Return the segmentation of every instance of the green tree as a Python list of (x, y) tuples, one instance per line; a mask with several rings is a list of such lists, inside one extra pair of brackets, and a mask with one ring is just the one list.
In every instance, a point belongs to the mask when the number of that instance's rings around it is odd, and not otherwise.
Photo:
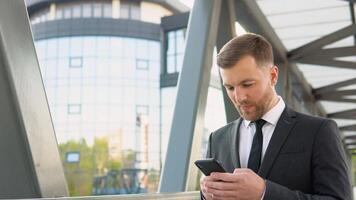
[(107, 166), (108, 162), (108, 142), (106, 138), (95, 138), (93, 148), (93, 154), (95, 163), (96, 171), (98, 175), (102, 175), (106, 174), (108, 170)]
[[(109, 159), (108, 146), (108, 142), (106, 138), (95, 138), (93, 146), (89, 146), (86, 142), (85, 139), (81, 139), (78, 141), (71, 140), (61, 144), (59, 146), (60, 153), (69, 190), (70, 196), (87, 196), (92, 194), (93, 188), (93, 180), (95, 176), (101, 176), (106, 175), (108, 171), (115, 170), (120, 171), (122, 164), (119, 160)], [(66, 161), (67, 154), (72, 152), (76, 152), (80, 154), (80, 158), (79, 162), (75, 163), (71, 163)], [(129, 159), (128, 162), (131, 163), (134, 156), (133, 151), (130, 151), (127, 155)]]
[(128, 150), (123, 151), (123, 168), (134, 168), (134, 166), (136, 159), (136, 152), (134, 152), (134, 151), (130, 149)]
[[(92, 157), (92, 148), (89, 147), (84, 139), (77, 141), (69, 141), (65, 143), (59, 145), (59, 149), (61, 154), (62, 162), (64, 167), (65, 175), (67, 180), (70, 196), (76, 196), (89, 195), (91, 194), (92, 184), (94, 165)], [(66, 161), (66, 155), (71, 152), (78, 152), (80, 156), (79, 162), (75, 163), (70, 163)]]

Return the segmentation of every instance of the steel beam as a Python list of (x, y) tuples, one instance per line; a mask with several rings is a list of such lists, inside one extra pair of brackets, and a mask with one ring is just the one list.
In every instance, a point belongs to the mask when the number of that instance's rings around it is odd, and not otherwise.
[(213, 50), (216, 43), (216, 39), (221, 5), (222, 0), (196, 0), (190, 15), (188, 24), (186, 44), (183, 62), (183, 66), (178, 83), (178, 90), (171, 129), (166, 158), (159, 185), (159, 192), (179, 192), (189, 190), (195, 190), (197, 175), (197, 168), (193, 165), (193, 161), (201, 157), (200, 152), (201, 148), (201, 134), (203, 130), (204, 122), (204, 115), (209, 84), (212, 62)]
[(320, 100), (327, 99), (325, 100), (330, 99), (336, 99), (343, 98), (347, 99), (347, 96), (354, 95), (356, 95), (356, 89), (353, 89), (349, 90), (341, 90), (333, 91), (326, 93), (324, 93), (316, 95), (316, 99)]
[(327, 45), (352, 35), (356, 34), (356, 24), (352, 24), (332, 33), (328, 35), (321, 37), (321, 38), (304, 45), (289, 52), (288, 55), (289, 59), (292, 60), (298, 61), (299, 59), (304, 57), (308, 55), (309, 54), (321, 49), (326, 45)]
[(348, 110), (332, 113), (328, 114), (327, 116), (331, 118), (347, 119), (356, 119), (356, 109), (350, 109), (352, 110)]
[(356, 124), (352, 125), (351, 125), (339, 127), (340, 130), (343, 131), (356, 131)]
[[(347, 145), (347, 149), (350, 150), (356, 150), (356, 145)], [(355, 153), (351, 153), (354, 155), (356, 155)]]
[(276, 63), (284, 63), (288, 60), (286, 56), (287, 51), (283, 44), (272, 27), (264, 14), (259, 7), (256, 1), (246, 0), (236, 0), (235, 3), (235, 8), (236, 18), (242, 26), (251, 32), (259, 34), (263, 36), (273, 45), (273, 49)]
[(338, 102), (351, 103), (356, 103), (356, 99), (347, 98), (343, 97), (323, 97), (323, 99), (321, 100), (328, 101)]
[(356, 140), (356, 135), (348, 135), (350, 136), (346, 136), (344, 139), (344, 140), (348, 139), (352, 140)]
[[(355, 13), (354, 5), (355, 1), (355, 0), (350, 1), (352, 0), (350, 0), (349, 5), (350, 10), (350, 14), (351, 20), (353, 24), (356, 24)], [(354, 36), (354, 44), (356, 47), (356, 33)]]
[(356, 78), (351, 78), (353, 79), (347, 79), (349, 80), (342, 81), (328, 85), (318, 88), (317, 88), (313, 90), (313, 94), (318, 95), (320, 94), (332, 92), (339, 88), (347, 86), (354, 84), (356, 84)]
[(352, 46), (350, 47), (342, 47), (334, 48), (322, 49), (319, 51), (307, 55), (303, 58), (310, 60), (328, 59), (340, 57), (354, 56), (356, 53), (356, 46)]
[[(221, 12), (219, 23), (217, 39), (216, 48), (217, 48), (217, 52), (220, 52), (221, 48), (231, 39), (236, 36), (235, 26), (236, 16), (234, 8), (235, 8), (233, 0), (227, 0), (223, 1), (220, 9), (228, 12)], [(223, 85), (220, 73), (220, 70), (219, 73), (225, 108), (226, 119), (227, 123), (229, 123), (235, 120), (239, 117), (239, 114), (231, 101), (228, 96), (225, 88)]]
[(347, 145), (352, 145), (356, 144), (356, 140), (355, 139), (345, 138), (344, 140), (344, 144)]
[(0, 111), (1, 115), (0, 120), (0, 157), (1, 161), (0, 170), (0, 198), (28, 198), (51, 197), (68, 196), (67, 187), (57, 145), (53, 126), (37, 59), (26, 8), (25, 4), (23, 0), (12, 0), (10, 1), (0, 1)]
[(305, 57), (307, 58), (302, 58), (297, 61), (297, 62), (307, 64), (320, 65), (330, 67), (346, 69), (356, 69), (356, 62), (342, 61), (338, 60), (326, 59), (317, 59), (311, 58)]

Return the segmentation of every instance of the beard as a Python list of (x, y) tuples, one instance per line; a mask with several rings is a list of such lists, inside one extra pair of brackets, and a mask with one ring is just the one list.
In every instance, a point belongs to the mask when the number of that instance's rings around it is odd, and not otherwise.
[[(248, 100), (244, 100), (240, 102), (239, 101), (239, 105), (235, 105), (241, 117), (246, 120), (251, 121), (255, 121), (259, 119), (267, 112), (271, 109), (274, 94), (273, 91), (266, 91), (260, 99), (256, 101)], [(247, 110), (242, 107), (246, 107), (247, 105)]]

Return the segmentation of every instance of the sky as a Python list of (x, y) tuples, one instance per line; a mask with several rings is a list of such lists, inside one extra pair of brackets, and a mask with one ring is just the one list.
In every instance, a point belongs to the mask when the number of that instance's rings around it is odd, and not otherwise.
[[(246, 33), (245, 29), (237, 22), (236, 21), (235, 26), (237, 35), (239, 35), (245, 33)], [(179, 0), (180, 2), (184, 4), (190, 8), (192, 8), (194, 3), (194, 0)]]
[(194, 1), (195, 0), (178, 0), (190, 8), (192, 8)]

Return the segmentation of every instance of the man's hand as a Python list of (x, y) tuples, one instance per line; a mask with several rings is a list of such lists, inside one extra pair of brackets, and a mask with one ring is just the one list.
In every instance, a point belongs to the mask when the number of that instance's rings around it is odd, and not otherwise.
[(210, 175), (201, 179), (201, 188), (204, 196), (207, 200), (214, 199), (223, 199), (246, 200), (261, 200), (263, 194), (265, 189), (265, 181), (250, 169), (235, 169), (234, 173), (221, 173), (215, 172)]
[(213, 200), (212, 196), (213, 196), (212, 194), (207, 192), (206, 182), (207, 184), (207, 182), (220, 181), (216, 179), (216, 180), (210, 176), (205, 176), (203, 174), (200, 180), (200, 187), (205, 200)]

